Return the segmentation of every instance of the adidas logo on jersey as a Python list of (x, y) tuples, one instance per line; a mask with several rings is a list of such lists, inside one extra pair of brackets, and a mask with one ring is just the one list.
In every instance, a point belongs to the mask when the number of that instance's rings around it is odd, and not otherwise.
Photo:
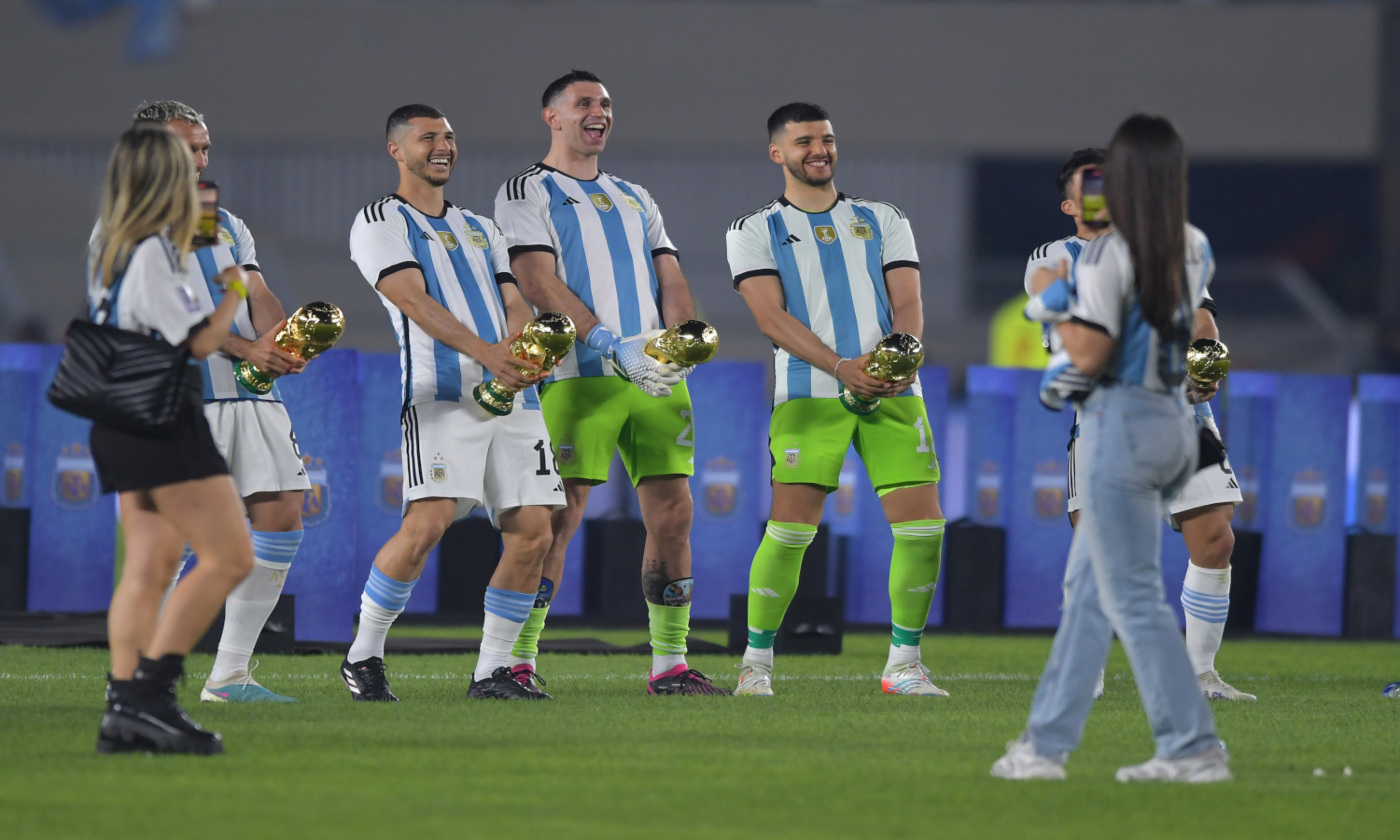
[(780, 244), (785, 245), (791, 245), (802, 241), (799, 237), (794, 234), (791, 234)]
[(427, 240), (431, 241), (433, 237), (432, 237), (426, 232), (420, 232), (420, 239)]
[(572, 197), (566, 197), (566, 199), (561, 206), (565, 206), (574, 205), (580, 203)]

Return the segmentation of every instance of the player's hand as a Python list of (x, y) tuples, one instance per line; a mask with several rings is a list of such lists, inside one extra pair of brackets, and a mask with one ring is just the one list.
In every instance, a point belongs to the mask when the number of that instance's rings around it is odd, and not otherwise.
[(609, 360), (617, 373), (651, 396), (663, 397), (671, 395), (671, 387), (682, 380), (677, 371), (677, 366), (661, 362), (646, 353), (644, 348), (653, 339), (662, 334), (663, 330), (653, 330), (615, 341), (609, 346), (612, 354)]
[(839, 363), (835, 371), (837, 379), (844, 384), (850, 391), (863, 398), (871, 400), (894, 396), (908, 387), (908, 383), (889, 383), (866, 374), (864, 370), (870, 354), (867, 354)]
[(275, 376), (301, 373), (306, 365), (307, 361), (285, 350), (275, 344), (275, 337), (287, 322), (283, 320), (245, 347), (243, 358), (265, 373)]
[(488, 345), (485, 351), (477, 360), (508, 388), (514, 391), (520, 391), (539, 381), (545, 374), (536, 362), (516, 356), (511, 349), (511, 344), (521, 336), (518, 332), (495, 344)]
[(1188, 403), (1193, 405), (1208, 402), (1219, 392), (1220, 386), (1220, 382), (1215, 382), (1205, 386), (1201, 386), (1193, 382), (1187, 385), (1186, 396)]

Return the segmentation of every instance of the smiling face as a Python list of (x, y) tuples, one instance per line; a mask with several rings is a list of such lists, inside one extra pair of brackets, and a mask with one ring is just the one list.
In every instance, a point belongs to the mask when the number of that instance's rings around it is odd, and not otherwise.
[(613, 124), (612, 101), (605, 87), (597, 82), (580, 81), (569, 85), (560, 92), (543, 111), (542, 116), (571, 152), (581, 156), (596, 156), (603, 151)]
[(197, 178), (202, 175), (209, 162), (209, 153), (211, 144), (207, 127), (202, 123), (193, 123), (179, 119), (167, 123), (167, 128), (185, 141), (189, 147), (194, 158)]
[(434, 187), (442, 187), (449, 181), (457, 155), (455, 134), (445, 118), (418, 117), (411, 120), (397, 131), (389, 143), (390, 154), (409, 172)]
[(832, 181), (837, 154), (833, 130), (830, 121), (788, 123), (770, 141), (770, 158), (783, 166), (789, 175), (802, 183), (816, 187), (824, 186)]

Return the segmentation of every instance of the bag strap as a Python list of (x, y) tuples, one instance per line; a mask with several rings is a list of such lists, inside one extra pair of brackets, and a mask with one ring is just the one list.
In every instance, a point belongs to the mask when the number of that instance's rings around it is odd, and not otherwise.
[(94, 323), (102, 325), (108, 320), (115, 304), (117, 295), (126, 272), (123, 270), (105, 292), (103, 300), (93, 318)]

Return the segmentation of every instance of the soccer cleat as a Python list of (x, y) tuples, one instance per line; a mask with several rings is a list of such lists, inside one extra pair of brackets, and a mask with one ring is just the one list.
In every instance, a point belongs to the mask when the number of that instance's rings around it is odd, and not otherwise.
[(167, 673), (160, 678), (114, 682), (109, 691), (108, 708), (101, 721), (96, 749), (101, 754), (137, 752), (215, 755), (223, 752), (223, 743), (220, 734), (204, 729), (185, 714), (176, 701), (174, 685), (179, 673)]
[(352, 693), (353, 699), (359, 701), (396, 702), (400, 701), (392, 692), (389, 687), (382, 658), (378, 657), (371, 657), (360, 662), (352, 663), (346, 660), (341, 663), (340, 673), (345, 683)]
[(740, 665), (741, 672), (738, 684), (733, 693), (737, 696), (762, 696), (769, 697), (774, 695), (771, 680), (771, 667), (760, 664), (745, 662)]
[(275, 693), (259, 684), (252, 678), (251, 673), (257, 666), (256, 661), (249, 669), (236, 672), (227, 680), (206, 682), (199, 697), (202, 702), (247, 703), (255, 702), (274, 703), (299, 703), (296, 698)]
[(1105, 695), (1105, 671), (1101, 670), (1097, 680), (1093, 695), (1093, 699), (1097, 700)]
[(1123, 767), (1117, 770), (1115, 777), (1119, 782), (1151, 781), (1187, 783), (1210, 783), (1230, 781), (1233, 777), (1228, 767), (1228, 754), (1218, 746), (1213, 746), (1195, 755), (1176, 759), (1164, 759), (1154, 758), (1142, 764)]
[(931, 682), (929, 670), (920, 662), (916, 660), (893, 668), (887, 668), (882, 675), (881, 685), (884, 693), (915, 696), (949, 696), (948, 692), (939, 688)]
[(1212, 669), (1197, 675), (1197, 680), (1205, 698), (1210, 700), (1257, 701), (1257, 696), (1240, 691), (1222, 680), (1216, 670)]
[(1390, 698), (1400, 697), (1400, 682), (1393, 682), (1386, 685), (1383, 690), (1383, 696)]
[(535, 670), (532, 664), (522, 663), (511, 668), (511, 677), (528, 689), (544, 693), (542, 689), (546, 682)]
[(1067, 775), (1062, 764), (1049, 758), (1039, 755), (1028, 741), (1017, 740), (1007, 743), (1005, 754), (992, 765), (991, 776), (1012, 780), (1065, 780)]
[(503, 666), (497, 668), (488, 676), (480, 680), (472, 680), (466, 696), (470, 699), (537, 700), (553, 699), (547, 693), (531, 687), (515, 677), (509, 667)]
[(660, 675), (652, 676), (649, 671), (647, 693), (653, 695), (729, 695), (730, 692), (715, 685), (704, 675), (682, 663)]

